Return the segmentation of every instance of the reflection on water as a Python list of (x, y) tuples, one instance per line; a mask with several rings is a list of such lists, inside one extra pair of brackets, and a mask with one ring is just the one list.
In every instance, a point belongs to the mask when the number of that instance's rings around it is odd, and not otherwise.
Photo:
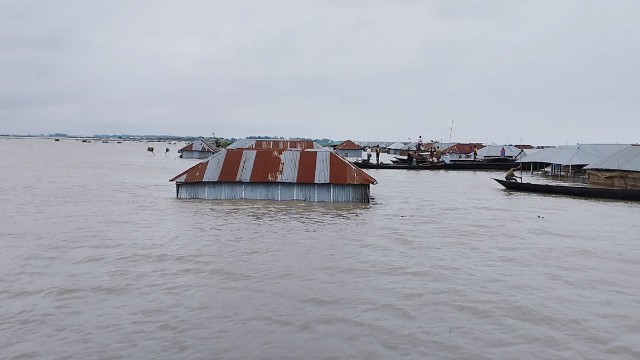
[[(508, 192), (490, 178), (504, 176), (503, 172), (427, 171), (369, 171), (379, 182), (371, 191), (374, 200), (369, 204), (332, 204), (295, 202), (178, 200), (169, 179), (195, 162), (146, 152), (147, 143), (90, 143), (38, 140), (0, 140), (3, 155), (0, 188), (3, 225), (0, 229), (0, 269), (3, 275), (0, 291), (0, 358), (182, 358), (199, 359), (400, 358), (413, 359), (436, 358), (596, 358), (639, 359), (640, 242), (639, 203)], [(167, 145), (173, 155), (182, 144)]]

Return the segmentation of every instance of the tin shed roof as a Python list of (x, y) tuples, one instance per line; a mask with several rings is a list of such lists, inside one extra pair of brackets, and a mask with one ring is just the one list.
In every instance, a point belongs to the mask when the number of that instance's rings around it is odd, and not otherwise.
[(320, 145), (310, 140), (291, 140), (269, 139), (240, 139), (226, 147), (229, 149), (296, 149), (300, 150), (313, 149), (323, 149)]
[(514, 158), (521, 154), (523, 151), (515, 146), (507, 145), (500, 145), (493, 143), (481, 148), (479, 148), (478, 153), (478, 158), (493, 157), (501, 157), (501, 149), (504, 148), (505, 150), (505, 157), (509, 157)]
[(354, 143), (354, 142), (350, 140), (346, 140), (337, 146), (336, 149), (341, 150), (361, 150), (361, 147)]
[(180, 183), (207, 182), (240, 182), (263, 183), (279, 182), (292, 183), (324, 183), (348, 185), (365, 185), (378, 183), (375, 179), (332, 151), (310, 149), (306, 150), (276, 149), (259, 150), (251, 149), (224, 149), (180, 174), (170, 180)]
[(202, 151), (215, 152), (219, 150), (220, 149), (216, 147), (203, 139), (197, 139), (197, 140), (190, 144), (178, 150), (179, 154), (180, 153), (184, 151)]
[(396, 142), (388, 146), (389, 150), (390, 149), (398, 150), (403, 148), (406, 144), (402, 142)]
[(520, 161), (526, 163), (535, 162), (566, 165), (586, 165), (594, 163), (616, 152), (629, 146), (622, 144), (578, 144), (580, 145), (562, 146), (554, 148), (546, 148), (525, 157)]
[(589, 165), (584, 168), (586, 169), (616, 170), (633, 171), (640, 171), (640, 145), (631, 145), (611, 155)]

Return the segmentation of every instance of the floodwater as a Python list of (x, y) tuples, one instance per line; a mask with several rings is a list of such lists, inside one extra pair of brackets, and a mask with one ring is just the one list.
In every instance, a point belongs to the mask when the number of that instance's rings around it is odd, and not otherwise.
[[(178, 200), (169, 179), (197, 162), (175, 158), (180, 144), (117, 143), (0, 139), (0, 285), (0, 359), (555, 359), (640, 359), (640, 203), (506, 192), (490, 178), (504, 175), (500, 172), (370, 170), (379, 183), (372, 187), (372, 204)], [(155, 156), (145, 150), (148, 145), (156, 148)]]

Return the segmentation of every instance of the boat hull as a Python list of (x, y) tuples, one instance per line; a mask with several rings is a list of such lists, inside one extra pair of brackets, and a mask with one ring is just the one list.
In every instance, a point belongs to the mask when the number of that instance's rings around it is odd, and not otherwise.
[(635, 201), (640, 201), (640, 190), (628, 189), (616, 189), (574, 186), (525, 183), (511, 181), (507, 181), (493, 178), (493, 179), (507, 189), (519, 191), (539, 193), (554, 194), (590, 198), (600, 198)]
[(404, 164), (381, 164), (362, 162), (353, 162), (354, 165), (363, 169), (393, 169), (416, 170), (508, 170), (519, 165), (516, 163), (488, 163), (478, 162), (460, 163), (453, 162), (449, 164), (445, 163), (429, 163), (412, 165)]

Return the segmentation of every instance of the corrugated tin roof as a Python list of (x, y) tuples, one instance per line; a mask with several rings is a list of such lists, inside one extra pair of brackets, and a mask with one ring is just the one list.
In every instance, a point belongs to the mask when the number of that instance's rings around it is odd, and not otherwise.
[(478, 150), (478, 158), (482, 159), (486, 157), (501, 157), (501, 150), (504, 146), (505, 152), (505, 157), (514, 158), (522, 153), (522, 150), (515, 147), (516, 146), (504, 145), (490, 144)]
[(377, 140), (379, 141), (355, 141), (353, 142), (362, 147), (370, 146), (368, 147), (372, 147), (379, 146), (385, 148), (392, 144), (393, 144), (393, 142), (385, 141), (381, 141)]
[(406, 144), (402, 142), (396, 142), (388, 146), (389, 149), (399, 150), (403, 148)]
[(417, 142), (413, 142), (409, 143), (405, 143), (400, 149), (401, 150), (416, 150)]
[(180, 153), (184, 151), (197, 151), (216, 152), (220, 149), (216, 147), (205, 140), (203, 139), (197, 139), (197, 140), (190, 144), (184, 147), (177, 151)]
[(349, 185), (376, 184), (376, 180), (366, 173), (332, 151), (311, 149), (304, 150), (280, 149), (225, 149), (169, 180), (181, 183), (196, 182), (237, 182), (235, 181), (258, 183), (284, 182), (293, 183), (325, 183)]
[(545, 163), (565, 165), (586, 165), (594, 163), (605, 157), (630, 146), (627, 144), (578, 144), (580, 145), (560, 146), (553, 148), (546, 148), (527, 156), (520, 160), (521, 162), (528, 163), (536, 162)]
[(300, 150), (313, 149), (322, 149), (322, 146), (310, 140), (292, 140), (270, 139), (240, 139), (226, 147), (229, 149), (296, 149)]
[(523, 149), (524, 151), (525, 156), (529, 156), (539, 151), (544, 150), (542, 149), (532, 148), (534, 149)]
[(632, 171), (640, 171), (640, 145), (631, 145), (615, 153), (608, 156), (585, 167), (585, 169), (619, 170)]
[(359, 150), (362, 148), (361, 147), (350, 140), (346, 140), (337, 146), (336, 149), (341, 150)]

